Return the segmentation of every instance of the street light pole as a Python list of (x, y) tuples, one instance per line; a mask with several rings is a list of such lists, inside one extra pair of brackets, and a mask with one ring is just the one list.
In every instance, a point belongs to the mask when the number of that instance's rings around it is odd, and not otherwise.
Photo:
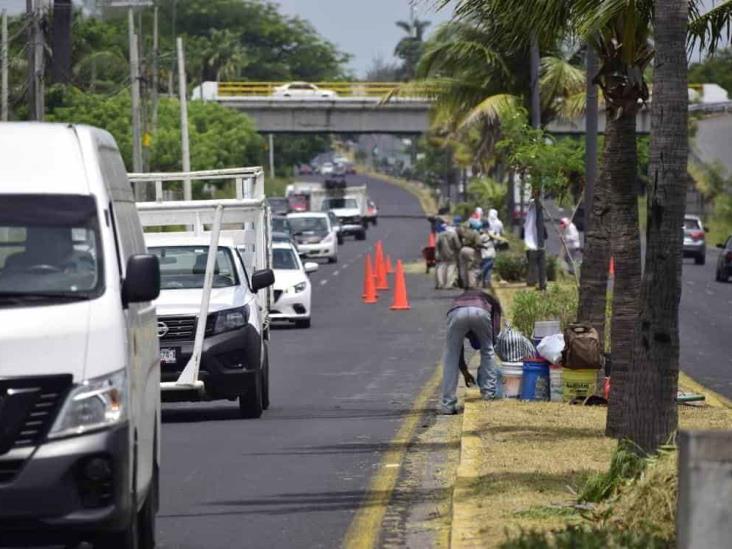
[[(141, 173), (143, 169), (141, 134), (141, 107), (138, 47), (138, 37), (135, 31), (133, 11), (131, 7), (128, 11), (128, 30), (129, 50), (130, 72), (131, 96), (132, 123), (133, 141), (133, 171), (136, 173)], [(136, 188), (136, 199), (141, 200), (145, 198), (145, 190), (143, 186), (139, 186), (139, 189)]]
[(0, 24), (0, 121), (8, 121), (8, 116), (8, 51), (9, 45), (7, 19), (7, 12), (3, 8)]
[[(176, 42), (178, 62), (179, 90), (180, 111), (181, 125), (181, 140), (182, 168), (184, 172), (190, 172), (191, 168), (190, 163), (190, 150), (188, 124), (187, 95), (187, 85), (185, 69), (185, 62), (183, 45), (183, 41), (181, 37), (177, 37)], [(186, 178), (183, 183), (184, 187), (184, 200), (192, 200), (192, 189), (190, 179)]]

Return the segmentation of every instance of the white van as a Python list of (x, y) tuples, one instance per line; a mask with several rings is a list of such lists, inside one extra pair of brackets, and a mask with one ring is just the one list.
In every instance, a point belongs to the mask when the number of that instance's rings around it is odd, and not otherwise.
[(159, 295), (160, 276), (157, 257), (147, 254), (131, 188), (116, 143), (107, 132), (90, 127), (39, 123), (0, 123), (0, 542), (25, 546), (43, 541), (57, 544), (88, 540), (98, 547), (153, 547), (158, 494), (160, 432), (159, 355), (155, 310), (151, 302)]

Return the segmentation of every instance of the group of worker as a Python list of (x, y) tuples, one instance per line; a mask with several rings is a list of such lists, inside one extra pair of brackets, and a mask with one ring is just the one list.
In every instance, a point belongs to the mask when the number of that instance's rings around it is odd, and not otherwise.
[(434, 226), (437, 233), (435, 256), (436, 263), (435, 276), (435, 287), (440, 290), (457, 286), (465, 289), (490, 286), (492, 269), (495, 261), (497, 244), (507, 241), (503, 238), (504, 227), (496, 209), (490, 209), (487, 218), (484, 217), (482, 208), (476, 208), (468, 220), (464, 222), (460, 216), (455, 216), (451, 224), (440, 218)]

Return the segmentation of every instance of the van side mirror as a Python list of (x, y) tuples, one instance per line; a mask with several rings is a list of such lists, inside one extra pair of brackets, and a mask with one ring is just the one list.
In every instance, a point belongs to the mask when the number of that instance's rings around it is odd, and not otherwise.
[(160, 295), (160, 271), (159, 262), (157, 256), (149, 254), (137, 254), (130, 257), (127, 262), (126, 275), (122, 287), (122, 296), (124, 307), (131, 303), (145, 302), (154, 300)]
[(253, 272), (251, 279), (251, 286), (253, 291), (255, 292), (273, 285), (275, 280), (274, 273), (271, 269), (263, 269)]

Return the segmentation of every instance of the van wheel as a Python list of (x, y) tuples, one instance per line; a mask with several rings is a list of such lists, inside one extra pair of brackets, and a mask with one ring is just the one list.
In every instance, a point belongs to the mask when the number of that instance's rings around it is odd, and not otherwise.
[(335, 257), (328, 257), (327, 261), (328, 261), (329, 264), (337, 263), (338, 259), (337, 260), (337, 256), (333, 256)]
[(339, 245), (343, 245), (345, 240), (344, 236), (343, 235), (339, 233), (338, 237), (337, 238), (337, 242)]
[(133, 517), (125, 530), (106, 534), (97, 538), (94, 547), (101, 549), (155, 549), (155, 528), (157, 492), (158, 488), (157, 467), (154, 468), (154, 476), (151, 480), (151, 486), (144, 504), (138, 513)]
[(365, 230), (364, 230), (357, 232), (355, 235), (355, 239), (359, 241), (367, 240), (366, 239), (366, 234)]
[(309, 317), (308, 319), (296, 320), (295, 323), (296, 328), (300, 328), (302, 329), (306, 328), (310, 328), (311, 324), (311, 320)]
[(263, 412), (262, 375), (261, 374), (254, 377), (254, 382), (247, 392), (239, 396), (239, 405), (241, 417), (245, 419), (255, 419), (260, 418)]
[(269, 344), (266, 340), (264, 343), (264, 355), (265, 359), (263, 368), (262, 379), (263, 377), (262, 386), (262, 406), (264, 410), (268, 409), (270, 405), (269, 392)]

